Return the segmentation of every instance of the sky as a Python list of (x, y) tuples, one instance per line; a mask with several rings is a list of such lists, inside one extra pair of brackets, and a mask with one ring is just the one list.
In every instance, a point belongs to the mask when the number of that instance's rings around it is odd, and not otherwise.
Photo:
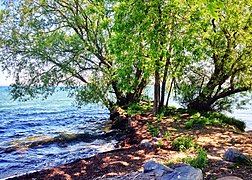
[(9, 77), (8, 78), (6, 73), (4, 73), (0, 68), (0, 86), (6, 86), (10, 85), (13, 81), (13, 79)]

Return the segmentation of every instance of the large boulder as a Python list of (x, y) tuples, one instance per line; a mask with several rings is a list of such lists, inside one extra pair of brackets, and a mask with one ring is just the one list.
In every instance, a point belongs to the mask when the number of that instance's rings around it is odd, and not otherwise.
[(172, 168), (170, 168), (166, 166), (156, 162), (152, 160), (153, 161), (148, 161), (144, 166), (144, 173), (154, 173), (156, 179), (159, 180), (201, 180), (203, 179), (203, 175), (201, 170), (193, 167), (189, 165), (183, 164), (177, 165), (176, 167)]
[(174, 169), (173, 171), (164, 175), (160, 180), (203, 180), (203, 174), (201, 170), (197, 168), (195, 168), (189, 165), (183, 164), (181, 164), (181, 165), (175, 168)]
[(224, 160), (231, 162), (237, 163), (239, 164), (252, 165), (252, 160), (250, 158), (239, 151), (235, 149), (231, 148), (229, 148), (225, 153), (223, 159), (224, 157)]
[(158, 163), (152, 160), (147, 162), (144, 165), (144, 173), (154, 172), (152, 173), (154, 173), (156, 177), (160, 177), (169, 172), (171, 172), (174, 170), (164, 165)]

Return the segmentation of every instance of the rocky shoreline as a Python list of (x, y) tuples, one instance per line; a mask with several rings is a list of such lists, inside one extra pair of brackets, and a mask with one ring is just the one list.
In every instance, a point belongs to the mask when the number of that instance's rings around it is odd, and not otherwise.
[[(160, 164), (160, 166), (177, 157), (182, 157), (186, 154), (173, 150), (171, 144), (174, 139), (182, 135), (193, 135), (197, 143), (207, 150), (208, 164), (202, 171), (202, 175), (204, 179), (213, 179), (222, 178), (228, 176), (236, 176), (236, 178), (247, 179), (252, 179), (252, 165), (241, 165), (237, 166), (235, 162), (231, 162), (224, 159), (224, 155), (227, 150), (231, 148), (236, 150), (247, 157), (252, 155), (252, 133), (241, 132), (231, 128), (215, 127), (207, 127), (200, 130), (198, 129), (188, 130), (176, 128), (179, 123), (170, 118), (162, 120), (162, 127), (165, 127), (171, 133), (169, 139), (163, 140), (162, 147), (158, 143), (162, 137), (153, 138), (148, 129), (148, 123), (156, 119), (150, 114), (146, 114), (144, 115), (136, 115), (130, 118), (130, 123), (129, 125), (131, 129), (127, 136), (120, 143), (117, 149), (107, 152), (101, 153), (89, 158), (78, 160), (69, 164), (16, 177), (9, 179), (93, 179), (127, 179), (131, 179), (135, 176), (137, 176), (139, 180), (142, 174), (142, 180), (146, 175), (144, 168), (146, 163), (154, 160)], [(157, 179), (162, 177), (154, 177), (152, 171), (152, 178)], [(167, 173), (162, 173), (167, 175)]]

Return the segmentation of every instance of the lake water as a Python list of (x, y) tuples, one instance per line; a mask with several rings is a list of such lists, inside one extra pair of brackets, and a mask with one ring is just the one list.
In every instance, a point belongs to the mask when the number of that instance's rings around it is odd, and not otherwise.
[[(99, 152), (113, 149), (115, 142), (114, 140), (94, 139), (90, 139), (89, 135), (97, 135), (103, 133), (101, 129), (105, 121), (107, 121), (109, 113), (107, 109), (103, 107), (94, 104), (85, 106), (80, 109), (73, 105), (73, 99), (69, 98), (65, 91), (58, 92), (46, 100), (45, 101), (35, 100), (25, 102), (11, 101), (8, 89), (7, 87), (0, 87), (0, 174), (0, 179), (19, 174), (59, 165), (70, 162), (79, 158), (87, 157), (98, 153)], [(77, 135), (83, 135), (80, 137)]]
[[(73, 161), (77, 159), (91, 156), (100, 152), (113, 149), (116, 141), (112, 139), (105, 139), (101, 138), (91, 139), (92, 136), (103, 134), (102, 127), (108, 118), (109, 114), (107, 109), (98, 105), (92, 104), (79, 108), (73, 105), (73, 99), (68, 97), (66, 92), (60, 91), (43, 101), (39, 99), (25, 102), (11, 101), (10, 98), (8, 87), (0, 87), (0, 174), (0, 179), (45, 168), (56, 166)], [(247, 130), (252, 130), (252, 112), (250, 108), (246, 110), (238, 110), (232, 115), (245, 121), (247, 125)]]

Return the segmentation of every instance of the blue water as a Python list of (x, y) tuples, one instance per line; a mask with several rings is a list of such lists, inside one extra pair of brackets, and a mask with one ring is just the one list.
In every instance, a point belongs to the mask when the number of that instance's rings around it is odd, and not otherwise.
[(232, 116), (245, 122), (246, 124), (246, 129), (244, 130), (249, 131), (251, 131), (252, 129), (252, 107), (250, 106), (245, 109), (238, 109), (234, 110), (230, 116)]
[(74, 99), (68, 97), (66, 92), (60, 91), (43, 101), (39, 99), (25, 102), (11, 101), (10, 98), (8, 87), (0, 87), (0, 179), (19, 174), (50, 167), (56, 166), (76, 160), (76, 159), (90, 156), (102, 151), (112, 149), (115, 142), (113, 140), (107, 141), (103, 139), (89, 140), (84, 138), (84, 139), (71, 140), (66, 142), (54, 142), (52, 143), (35, 145), (30, 148), (28, 147), (34, 142), (80, 134), (102, 134), (102, 127), (108, 118), (108, 110), (101, 106), (92, 104), (79, 108), (73, 105)]

